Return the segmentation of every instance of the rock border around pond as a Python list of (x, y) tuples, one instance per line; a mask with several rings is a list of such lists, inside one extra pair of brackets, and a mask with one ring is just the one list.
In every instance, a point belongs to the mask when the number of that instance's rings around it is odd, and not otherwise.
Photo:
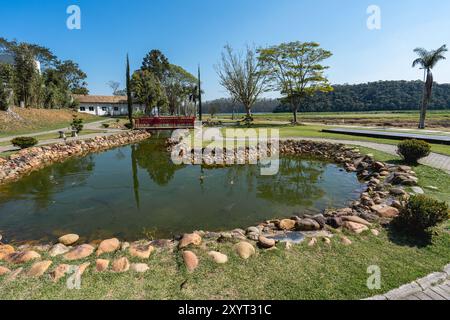
[(145, 131), (128, 131), (126, 132), (103, 137), (99, 136), (94, 138), (83, 140), (78, 140), (65, 143), (61, 143), (25, 149), (18, 152), (10, 156), (6, 159), (0, 158), (0, 185), (18, 180), (34, 171), (36, 171), (55, 163), (61, 162), (69, 158), (77, 156), (84, 156), (90, 153), (98, 152), (121, 146), (138, 142), (151, 138), (151, 134)]

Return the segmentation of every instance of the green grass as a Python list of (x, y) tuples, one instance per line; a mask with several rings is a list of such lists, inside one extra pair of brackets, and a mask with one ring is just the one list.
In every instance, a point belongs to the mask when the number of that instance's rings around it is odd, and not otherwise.
[[(42, 141), (55, 139), (59, 139), (59, 134), (57, 133), (47, 133), (49, 134), (45, 134), (34, 136), (38, 141)], [(102, 133), (106, 131), (97, 130), (94, 130), (86, 129), (88, 130), (84, 130), (79, 133), (79, 136), (82, 136), (91, 134)], [(0, 142), (0, 146), (7, 146), (11, 144), (10, 141), (2, 141), (4, 142)], [(70, 137), (71, 132), (66, 132), (66, 137)]]
[[(348, 235), (354, 243), (348, 248), (340, 244), (337, 238), (333, 238), (331, 248), (321, 242), (313, 249), (304, 244), (294, 247), (290, 252), (282, 248), (274, 251), (259, 251), (259, 255), (247, 261), (238, 258), (229, 244), (210, 244), (207, 250), (219, 250), (229, 256), (230, 260), (228, 264), (219, 266), (212, 263), (204, 250), (197, 248), (193, 249), (200, 258), (200, 267), (192, 274), (187, 273), (178, 252), (172, 253), (165, 251), (157, 253), (148, 260), (151, 270), (142, 276), (131, 272), (125, 274), (97, 273), (91, 269), (82, 277), (82, 290), (67, 290), (64, 279), (55, 285), (46, 277), (39, 280), (22, 277), (13, 282), (0, 281), (0, 299), (178, 299), (182, 300), (199, 299), (359, 299), (386, 292), (435, 271), (441, 270), (450, 260), (450, 235), (443, 230), (434, 239), (433, 244), (426, 247), (421, 247), (405, 243), (400, 239), (390, 240), (387, 232), (383, 232), (378, 238), (368, 234), (357, 236)], [(365, 286), (368, 277), (367, 268), (372, 265), (380, 266), (382, 274), (382, 290), (370, 290)], [(124, 253), (117, 253), (116, 257), (124, 256)], [(53, 268), (61, 261), (54, 261)], [(93, 264), (95, 259), (88, 260)]]

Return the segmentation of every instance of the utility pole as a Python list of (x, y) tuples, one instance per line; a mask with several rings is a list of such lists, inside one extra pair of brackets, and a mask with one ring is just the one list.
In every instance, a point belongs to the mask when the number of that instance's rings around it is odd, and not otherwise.
[(199, 97), (198, 95), (199, 103), (199, 121), (202, 121), (202, 99), (201, 82), (200, 65), (198, 67), (198, 87), (199, 93), (198, 91)]

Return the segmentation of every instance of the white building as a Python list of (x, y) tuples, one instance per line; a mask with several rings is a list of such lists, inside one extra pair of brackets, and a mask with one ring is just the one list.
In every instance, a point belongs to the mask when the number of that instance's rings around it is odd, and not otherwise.
[[(74, 99), (79, 102), (78, 112), (90, 114), (100, 116), (124, 116), (128, 115), (127, 96), (108, 96), (86, 95), (73, 95)], [(145, 106), (137, 104), (133, 104), (133, 112), (145, 112)]]

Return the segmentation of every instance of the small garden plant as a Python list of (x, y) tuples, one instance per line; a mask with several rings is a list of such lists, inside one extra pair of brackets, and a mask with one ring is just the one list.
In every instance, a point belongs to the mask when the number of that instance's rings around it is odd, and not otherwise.
[(31, 147), (35, 146), (38, 142), (38, 140), (32, 137), (18, 137), (11, 140), (12, 145), (13, 145), (22, 149), (30, 148)]
[(393, 221), (396, 228), (410, 235), (425, 235), (429, 234), (432, 228), (448, 220), (449, 218), (449, 210), (448, 205), (444, 202), (440, 202), (426, 195), (415, 195), (410, 198), (406, 204), (401, 210), (399, 216)]
[(403, 158), (406, 163), (411, 164), (417, 164), (418, 160), (428, 156), (430, 154), (431, 148), (430, 144), (426, 142), (421, 140), (417, 140), (413, 139), (414, 140), (405, 140), (398, 144), (398, 148), (397, 153)]
[(74, 114), (73, 119), (71, 125), (72, 130), (74, 130), (78, 133), (77, 134), (81, 132), (82, 131), (84, 127), (83, 123), (83, 119), (77, 117), (79, 116), (75, 115)]

